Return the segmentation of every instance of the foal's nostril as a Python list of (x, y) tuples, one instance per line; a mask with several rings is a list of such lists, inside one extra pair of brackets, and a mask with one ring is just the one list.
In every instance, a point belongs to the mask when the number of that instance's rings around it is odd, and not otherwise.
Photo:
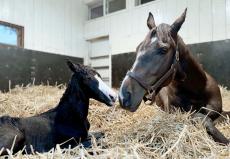
[(116, 101), (116, 97), (115, 97), (111, 95), (109, 95), (112, 101), (115, 102)]

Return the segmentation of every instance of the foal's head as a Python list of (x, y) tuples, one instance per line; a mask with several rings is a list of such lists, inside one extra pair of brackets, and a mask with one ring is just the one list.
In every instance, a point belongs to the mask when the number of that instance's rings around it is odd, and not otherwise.
[[(136, 111), (142, 100), (147, 91), (145, 86), (151, 86), (155, 84), (170, 68), (175, 58), (177, 43), (177, 34), (185, 20), (187, 8), (183, 13), (172, 25), (164, 24), (165, 23), (156, 26), (153, 15), (150, 12), (147, 20), (147, 24), (149, 31), (143, 42), (140, 43), (136, 49), (137, 54), (136, 59), (130, 71), (131, 73), (140, 79), (139, 81), (127, 75), (124, 79), (120, 88), (119, 96), (119, 100), (122, 107), (128, 110), (132, 111)], [(158, 88), (158, 91), (164, 86), (168, 85), (172, 78), (165, 80), (163, 84)]]
[(92, 98), (99, 101), (104, 103), (109, 106), (112, 106), (116, 100), (116, 93), (102, 81), (101, 76), (93, 69), (87, 66), (86, 66), (79, 64), (74, 64), (70, 61), (67, 61), (67, 64), (70, 69), (73, 73), (70, 83), (76, 87), (80, 87), (79, 88), (82, 92), (88, 98)]

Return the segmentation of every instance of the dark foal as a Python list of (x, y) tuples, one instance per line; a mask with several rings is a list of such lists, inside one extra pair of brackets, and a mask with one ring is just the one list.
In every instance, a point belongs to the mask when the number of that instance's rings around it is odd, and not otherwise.
[(17, 118), (6, 116), (0, 117), (0, 149), (4, 148), (3, 154), (7, 154), (6, 149), (10, 149), (15, 139), (15, 143), (13, 149), (14, 153), (26, 146), (26, 150), (29, 154), (31, 152), (30, 145), (32, 145), (34, 150), (40, 152), (44, 152), (48, 151), (52, 148), (57, 144), (60, 144), (68, 140), (70, 140), (61, 146), (65, 147), (71, 145), (72, 147), (77, 145), (79, 142), (83, 142), (87, 140), (90, 124), (87, 118), (89, 106), (89, 99), (92, 98), (99, 101), (104, 103), (109, 106), (113, 105), (116, 99), (116, 93), (104, 83), (101, 79), (99, 74), (95, 71), (89, 67), (78, 64), (74, 65), (69, 60), (67, 63), (69, 67), (73, 74), (67, 88), (64, 93), (59, 103), (55, 108), (48, 111), (44, 113), (34, 116), (26, 118)]
[(194, 117), (202, 118), (207, 131), (213, 138), (217, 142), (225, 144), (229, 144), (229, 140), (214, 126), (213, 121), (217, 119), (221, 114), (230, 114), (222, 111), (222, 100), (219, 88), (216, 81), (202, 68), (200, 64), (195, 61), (186, 45), (178, 34), (179, 31), (186, 18), (186, 9), (182, 15), (171, 25), (163, 24), (156, 26), (153, 15), (150, 12), (147, 22), (150, 31), (149, 32), (144, 40), (137, 48), (137, 56), (132, 68), (127, 74), (122, 83), (119, 94), (119, 100), (122, 107), (133, 112), (137, 110), (143, 98), (144, 99), (149, 99), (154, 102), (164, 110), (172, 111), (176, 107), (180, 108), (183, 111), (194, 111)]

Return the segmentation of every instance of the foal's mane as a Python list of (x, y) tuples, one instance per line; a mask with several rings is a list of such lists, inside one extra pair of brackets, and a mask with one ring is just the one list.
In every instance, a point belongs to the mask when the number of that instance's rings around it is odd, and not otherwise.
[[(66, 99), (73, 90), (74, 89), (78, 89), (79, 87), (79, 91), (80, 91), (79, 84), (78, 85), (78, 80), (80, 80), (80, 79), (76, 77), (84, 77), (84, 80), (91, 79), (95, 76), (93, 75), (99, 75), (97, 76), (101, 77), (99, 73), (98, 73), (92, 68), (88, 66), (86, 66), (78, 63), (76, 64), (75, 65), (75, 72), (73, 73), (71, 78), (63, 95), (60, 100), (60, 102), (62, 102), (66, 100)], [(76, 88), (77, 86), (78, 88)]]
[(75, 65), (75, 69), (77, 74), (80, 75), (84, 76), (86, 78), (91, 78), (95, 75), (98, 75), (100, 77), (99, 73), (94, 69), (88, 66), (86, 66), (78, 63), (76, 64)]

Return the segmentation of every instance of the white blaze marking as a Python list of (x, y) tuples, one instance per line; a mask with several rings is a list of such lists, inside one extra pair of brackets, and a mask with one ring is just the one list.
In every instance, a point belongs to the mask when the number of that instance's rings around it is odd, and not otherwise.
[(153, 37), (151, 40), (151, 43), (155, 42), (157, 39), (157, 37)]
[(100, 91), (101, 90), (102, 93), (103, 91), (103, 94), (110, 98), (110, 96), (113, 96), (115, 100), (117, 96), (116, 94), (110, 87), (105, 84), (105, 82), (103, 82), (101, 78), (97, 75), (95, 75), (95, 77), (98, 81), (99, 85), (98, 87)]

